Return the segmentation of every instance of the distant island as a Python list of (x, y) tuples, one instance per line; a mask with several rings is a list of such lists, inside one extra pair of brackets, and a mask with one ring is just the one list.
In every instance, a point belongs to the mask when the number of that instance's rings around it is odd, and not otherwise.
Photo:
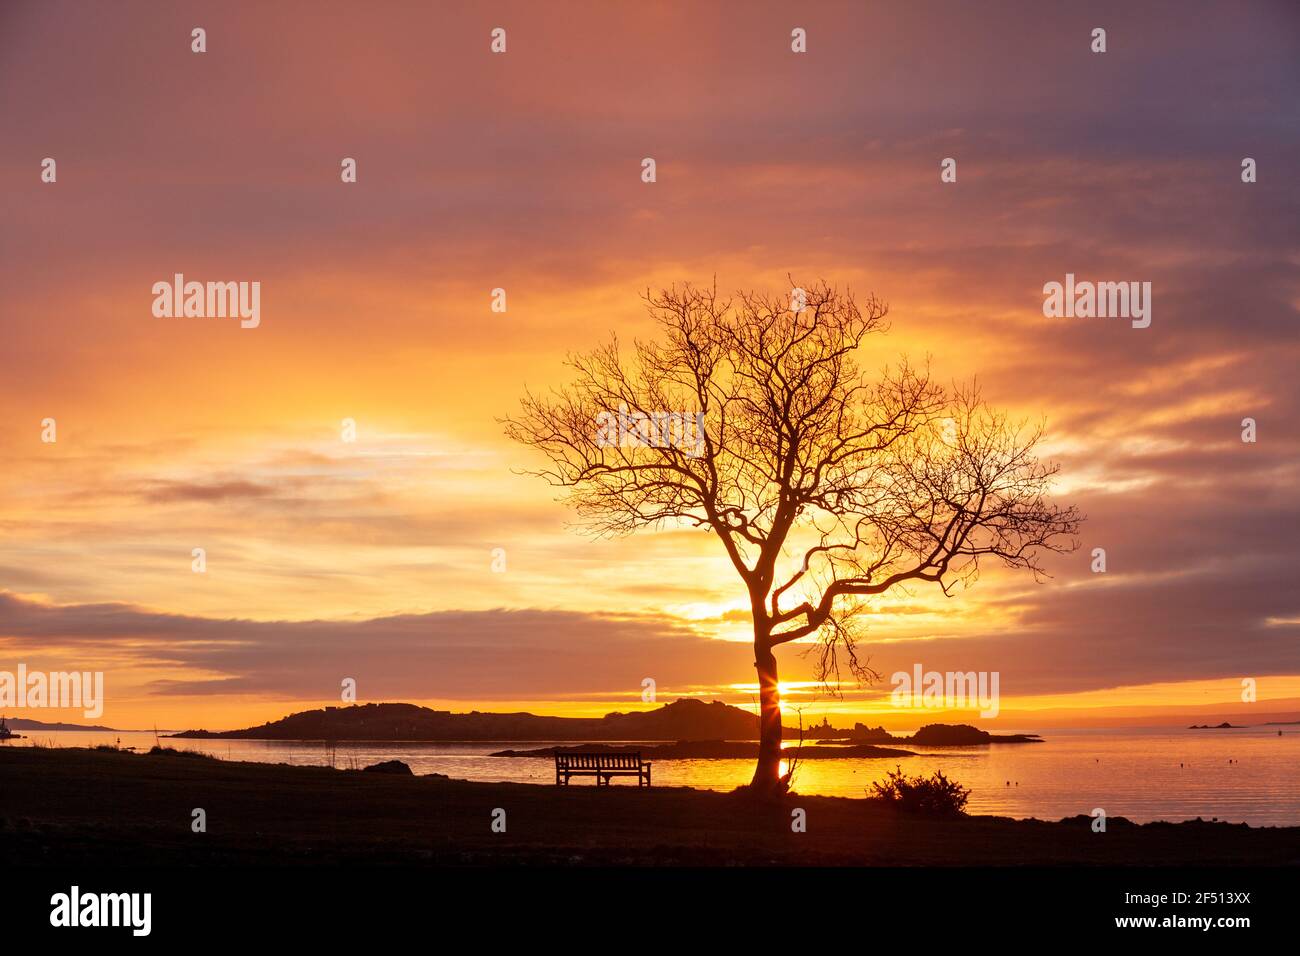
[[(682, 698), (651, 711), (627, 713), (615, 712), (600, 718), (575, 718), (540, 716), (529, 713), (455, 713), (403, 703), (375, 703), (345, 707), (331, 707), (298, 713), (252, 728), (219, 732), (189, 730), (168, 736), (180, 738), (357, 741), (452, 742), (497, 741), (682, 741), (757, 740), (759, 733), (758, 715), (721, 702)], [(798, 739), (798, 730), (786, 729), (786, 735)]]
[(933, 724), (924, 726), (911, 736), (894, 736), (882, 727), (871, 728), (857, 722), (852, 730), (839, 730), (830, 726), (828, 721), (823, 717), (823, 725), (811, 727), (807, 732), (817, 738), (819, 743), (836, 743), (843, 741), (855, 744), (882, 743), (907, 743), (925, 746), (970, 746), (994, 743), (1035, 743), (1044, 742), (1038, 734), (1019, 734), (995, 735), (966, 724)]
[[(169, 735), (174, 738), (416, 742), (469, 742), (524, 741), (585, 743), (634, 741), (663, 742), (665, 746), (631, 748), (652, 759), (750, 759), (757, 755), (758, 715), (721, 702), (682, 698), (650, 711), (629, 713), (615, 712), (600, 718), (569, 718), (540, 716), (528, 713), (454, 713), (403, 703), (375, 703), (302, 712), (257, 727), (227, 731), (190, 730)], [(907, 737), (895, 737), (881, 728), (866, 728), (859, 723), (852, 731), (838, 732), (824, 720), (822, 726), (809, 729), (785, 728), (787, 741), (807, 741), (798, 752), (804, 758), (833, 758), (913, 756), (914, 752), (891, 745), (952, 746), (1042, 742), (1038, 735), (994, 735), (969, 725), (932, 724)], [(503, 750), (492, 755), (508, 757), (551, 757), (558, 748), (541, 748), (527, 751)]]
[(1190, 725), (1187, 729), (1244, 729), (1243, 727), (1231, 724), (1226, 721), (1216, 725)]
[(83, 731), (106, 732), (123, 732), (110, 727), (98, 725), (82, 725), (70, 723), (54, 722), (45, 722), (23, 718), (10, 718), (6, 721), (10, 727), (16, 729), (55, 731)]

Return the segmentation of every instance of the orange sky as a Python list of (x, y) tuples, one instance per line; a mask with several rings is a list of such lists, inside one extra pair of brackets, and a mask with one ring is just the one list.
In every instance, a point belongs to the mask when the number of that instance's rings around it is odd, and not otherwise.
[[(1297, 474), (1297, 125), (1295, 13), (1284, 5), (1171, 17), (1172, 8), (1101, 7), (1111, 51), (1089, 53), (1090, 18), (1033, 4), (897, 6), (678, 5), (494, 4), (492, 10), (341, 4), (232, 9), (202, 5), (9, 3), (0, 12), (0, 288), (0, 669), (104, 669), (109, 693), (102, 724), (238, 726), (336, 700), (339, 680), (355, 676), (362, 699), (582, 714), (640, 706), (641, 679), (653, 676), (663, 700), (686, 692), (748, 705), (754, 697), (744, 593), (715, 541), (697, 532), (663, 531), (610, 542), (578, 535), (547, 487), (516, 472), (538, 463), (500, 433), (524, 389), (560, 383), (564, 352), (652, 332), (638, 294), (676, 280), (773, 291), (822, 278), (889, 301), (893, 328), (864, 364), (929, 355), (940, 380), (978, 377), (990, 402), (1047, 424), (1047, 450), (1063, 467), (1056, 494), (1088, 515), (1078, 552), (1048, 559), (1049, 582), (992, 572), (951, 600), (918, 588), (874, 605), (869, 648), (876, 669), (999, 670), (1005, 722), (1167, 717), (1235, 705), (1243, 677), (1258, 681), (1260, 710), (1300, 712)], [(1065, 276), (1153, 282), (1154, 323), (1043, 318), (1041, 287)], [(261, 281), (262, 323), (152, 317), (150, 286), (178, 272), (195, 279)], [(889, 707), (887, 685), (790, 698), (808, 714), (916, 725)], [(796, 683), (811, 674), (797, 647), (781, 651), (782, 677)], [(488, 53), (488, 30), (507, 27), (508, 53)], [(808, 54), (789, 53), (791, 27), (808, 30)], [(1259, 182), (1240, 183), (1240, 157), (1257, 158)], [(940, 184), (939, 160), (957, 157), (958, 182)], [(1089, 573), (1091, 548), (1107, 548), (1108, 573)], [(208, 53), (189, 52), (194, 25), (208, 29)], [(339, 182), (343, 156), (358, 159), (358, 182)], [(1259, 420), (1259, 442), (1239, 441), (1244, 416)], [(45, 156), (58, 160), (57, 184), (38, 178)], [(658, 182), (639, 181), (644, 156), (657, 159)], [(192, 548), (206, 548), (208, 572), (191, 573)], [(508, 312), (489, 311), (494, 287), (507, 289)], [(40, 441), (44, 418), (57, 419), (57, 443)], [(342, 419), (356, 419), (357, 442), (340, 441)], [(506, 572), (491, 571), (493, 548), (506, 549)]]

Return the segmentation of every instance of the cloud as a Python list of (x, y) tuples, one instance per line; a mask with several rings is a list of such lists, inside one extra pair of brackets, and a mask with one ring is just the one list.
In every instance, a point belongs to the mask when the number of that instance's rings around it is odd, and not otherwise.
[(151, 503), (171, 503), (188, 501), (205, 502), (220, 502), (236, 499), (265, 498), (275, 496), (280, 493), (276, 489), (266, 485), (244, 480), (207, 483), (164, 481), (150, 483), (140, 490), (141, 498)]
[(277, 621), (223, 620), (153, 612), (118, 603), (55, 606), (0, 592), (0, 642), (9, 656), (32, 652), (52, 653), (51, 647), (68, 657), (130, 645), (139, 664), (168, 665), (178, 675), (155, 681), (151, 690), (158, 695), (252, 694), (327, 698), (337, 693), (343, 678), (354, 677), (366, 699), (561, 699), (570, 695), (640, 693), (642, 679), (650, 676), (663, 686), (686, 686), (694, 682), (726, 683), (747, 670), (747, 651), (741, 646), (707, 639), (685, 623), (665, 617), (538, 610), (445, 611), (353, 621)]
[[(713, 639), (696, 624), (667, 616), (534, 609), (430, 612), (357, 620), (256, 621), (158, 613), (119, 603), (57, 606), (0, 591), (0, 643), (10, 656), (37, 652), (72, 657), (128, 647), (127, 662), (173, 671), (150, 687), (158, 695), (252, 694), (328, 698), (345, 676), (363, 683), (367, 698), (554, 699), (635, 693), (643, 677), (653, 677), (664, 691), (752, 682), (747, 646)], [(860, 649), (884, 675), (920, 664), (935, 670), (996, 670), (1003, 674), (1002, 692), (1010, 697), (1084, 692), (1121, 686), (1295, 673), (1300, 604), (1286, 570), (1262, 559), (1254, 563), (1215, 565), (1167, 574), (1118, 574), (1079, 585), (1022, 592), (1004, 600), (1014, 607), (1019, 623), (1009, 631), (896, 637), (871, 631)], [(807, 644), (782, 649), (782, 678), (803, 681), (813, 676)]]

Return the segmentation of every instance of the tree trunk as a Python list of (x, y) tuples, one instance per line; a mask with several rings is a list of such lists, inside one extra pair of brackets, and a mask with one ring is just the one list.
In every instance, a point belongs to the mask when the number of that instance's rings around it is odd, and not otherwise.
[(760, 709), (760, 742), (758, 759), (751, 786), (755, 792), (779, 793), (784, 791), (786, 785), (780, 770), (782, 755), (782, 725), (776, 660), (770, 648), (756, 640), (755, 653), (755, 664), (759, 681)]

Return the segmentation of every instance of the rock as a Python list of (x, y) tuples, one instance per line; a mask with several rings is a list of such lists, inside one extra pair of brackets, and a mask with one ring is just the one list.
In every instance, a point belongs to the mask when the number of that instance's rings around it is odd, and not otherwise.
[(909, 739), (909, 743), (946, 746), (957, 745), (976, 745), (990, 742), (991, 734), (968, 725), (931, 724), (923, 727)]
[(363, 768), (363, 772), (367, 772), (406, 775), (413, 775), (411, 768), (404, 762), (397, 760), (388, 760), (368, 766)]
[(967, 746), (985, 744), (1010, 743), (1035, 743), (1042, 742), (1037, 734), (994, 735), (967, 724), (950, 725), (944, 724), (933, 724), (924, 726), (910, 738), (903, 738), (901, 742), (934, 746)]

